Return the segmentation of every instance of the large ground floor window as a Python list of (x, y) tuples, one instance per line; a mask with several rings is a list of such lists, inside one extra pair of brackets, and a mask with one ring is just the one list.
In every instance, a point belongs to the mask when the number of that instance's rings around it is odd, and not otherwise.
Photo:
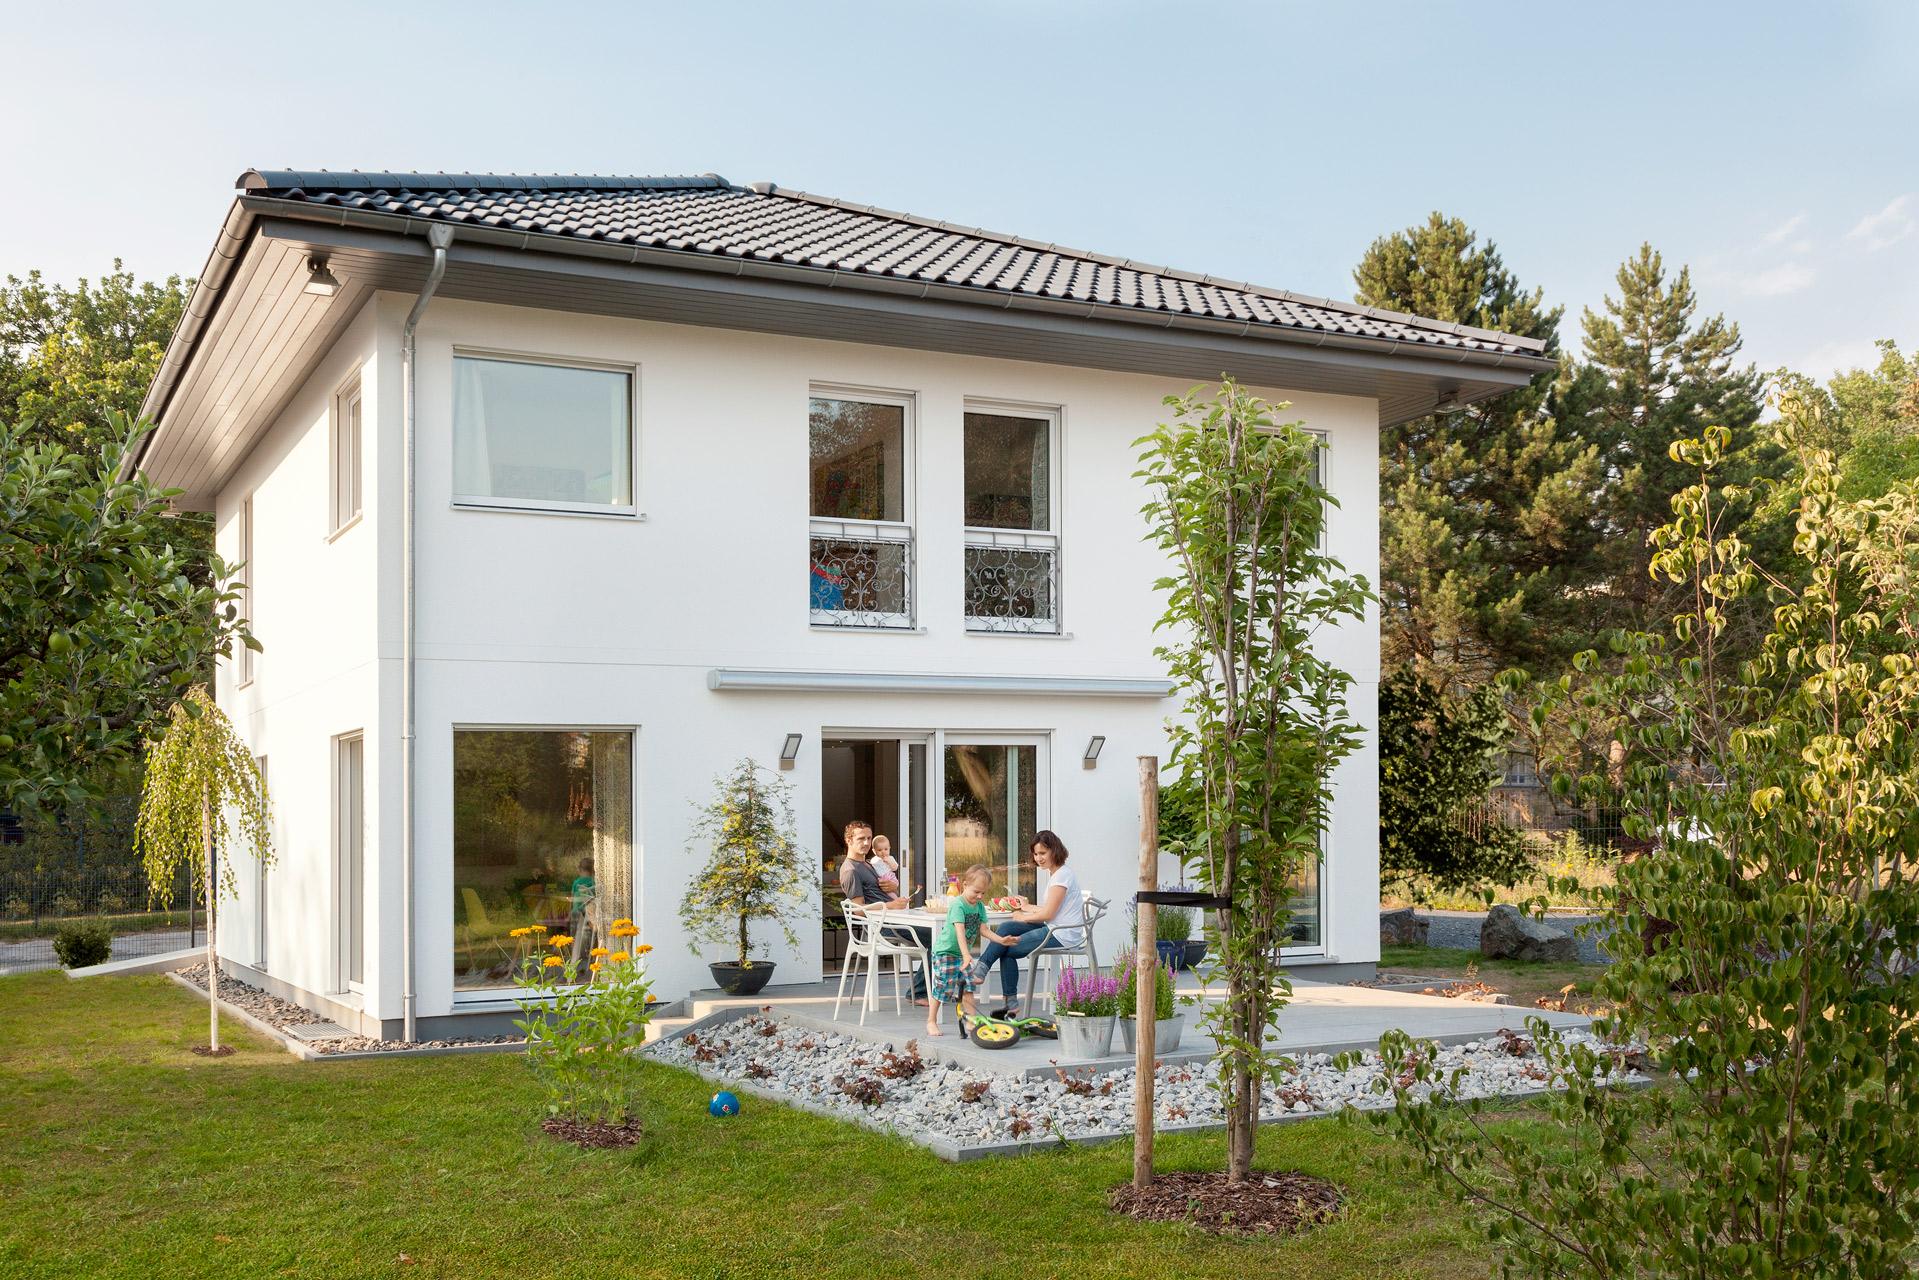
[(579, 954), (605, 939), (612, 920), (633, 915), (633, 798), (632, 734), (624, 731), (473, 729), (454, 733), (454, 970), (456, 991), (511, 986), (517, 950), (511, 930), (534, 923), (574, 937)]

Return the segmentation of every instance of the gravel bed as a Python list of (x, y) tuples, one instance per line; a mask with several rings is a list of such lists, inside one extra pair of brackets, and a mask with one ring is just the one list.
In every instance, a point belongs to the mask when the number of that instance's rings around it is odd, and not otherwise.
[[(318, 1013), (224, 974), (219, 985), (221, 1002), (242, 1010), (279, 1030), (323, 1020)], [(301, 1042), (317, 1054), (408, 1051), (500, 1044), (520, 1044), (524, 1039), (511, 1035), (488, 1037), (463, 1037), (410, 1042), (382, 1040), (356, 1034), (341, 1037)], [(182, 977), (203, 991), (207, 988), (207, 966), (202, 963), (175, 971)]]
[[(1101, 1073), (1061, 1069), (1053, 1079), (1020, 1078), (969, 1071), (938, 1057), (938, 1046), (924, 1041), (881, 1045), (790, 1023), (776, 1015), (756, 1015), (655, 1042), (644, 1051), (658, 1060), (799, 1099), (834, 1113), (881, 1121), (909, 1138), (924, 1134), (968, 1146), (1028, 1139), (1092, 1137), (1132, 1131), (1132, 1068)], [(1382, 1077), (1377, 1053), (1367, 1053), (1352, 1067), (1341, 1071), (1328, 1054), (1302, 1054), (1283, 1083), (1263, 1090), (1261, 1118), (1389, 1107), (1392, 1098), (1371, 1088)], [(1521, 1094), (1540, 1090), (1543, 1072), (1537, 1053), (1512, 1054), (1501, 1037), (1439, 1049), (1441, 1069), (1466, 1068), (1454, 1096), (1460, 1100)], [(1217, 1123), (1223, 1118), (1206, 1064), (1161, 1064), (1156, 1073), (1155, 1106), (1161, 1125)], [(1638, 1071), (1614, 1070), (1607, 1078), (1621, 1083), (1645, 1080)], [(926, 1054), (918, 1074), (902, 1074), (902, 1064), (921, 1053)], [(1588, 1032), (1566, 1032), (1566, 1039), (1601, 1043)]]
[[(1421, 912), (1417, 917), (1430, 925), (1426, 943), (1432, 947), (1478, 951), (1485, 914), (1481, 912)], [(1579, 926), (1602, 921), (1600, 916), (1550, 913), (1546, 918), (1547, 923), (1573, 934), (1581, 963), (1604, 964), (1609, 960), (1602, 944), (1605, 929), (1594, 930), (1590, 935), (1579, 933)]]

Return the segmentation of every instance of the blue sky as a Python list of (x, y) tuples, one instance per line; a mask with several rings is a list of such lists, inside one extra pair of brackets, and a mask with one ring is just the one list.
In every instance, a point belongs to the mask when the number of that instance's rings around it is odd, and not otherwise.
[(1372, 238), (1443, 209), (1495, 240), (1518, 276), (1568, 308), (1567, 340), (1642, 239), (1692, 267), (1703, 306), (1740, 322), (1751, 360), (1821, 373), (1870, 359), (1873, 338), (1919, 341), (1919, 4), (1276, 4), (981, 3), (574, 5), (110, 5), (67, 2), (15, 14), (0, 89), (0, 273), (98, 274), (116, 254), (143, 275), (199, 271), (240, 172), (249, 166), (500, 172), (723, 173), (1320, 295), (1350, 297), (1352, 267)]

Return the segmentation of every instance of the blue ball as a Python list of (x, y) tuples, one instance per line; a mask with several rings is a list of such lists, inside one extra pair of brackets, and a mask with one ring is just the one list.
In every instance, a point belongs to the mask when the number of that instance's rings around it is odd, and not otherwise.
[(712, 1097), (708, 1109), (711, 1116), (720, 1118), (729, 1117), (739, 1113), (741, 1105), (740, 1100), (733, 1092), (722, 1090)]

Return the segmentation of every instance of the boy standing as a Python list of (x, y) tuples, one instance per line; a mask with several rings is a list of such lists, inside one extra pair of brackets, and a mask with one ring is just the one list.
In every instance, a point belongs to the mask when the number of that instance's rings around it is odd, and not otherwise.
[(978, 1011), (973, 994), (974, 983), (967, 971), (983, 940), (995, 942), (1008, 941), (986, 926), (987, 913), (983, 898), (991, 883), (991, 873), (984, 865), (974, 864), (961, 875), (961, 894), (950, 903), (945, 921), (938, 928), (931, 958), (932, 982), (926, 1029), (927, 1036), (940, 1037), (939, 1014), (944, 1004), (955, 1003), (966, 1016), (977, 1016)]

